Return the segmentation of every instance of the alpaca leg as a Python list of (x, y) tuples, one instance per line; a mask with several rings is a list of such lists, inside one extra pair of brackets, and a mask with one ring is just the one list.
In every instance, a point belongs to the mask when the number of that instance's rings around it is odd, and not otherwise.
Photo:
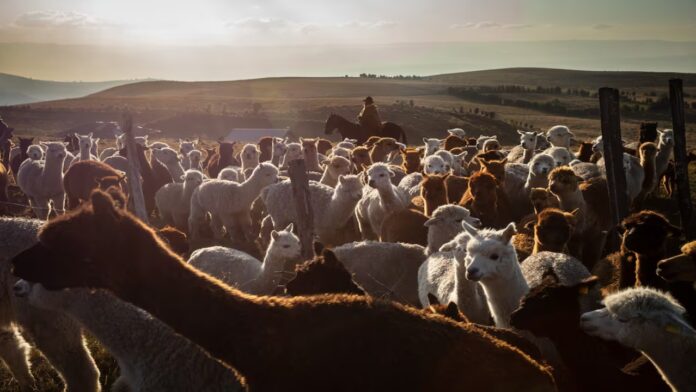
[(272, 219), (270, 216), (266, 216), (262, 221), (261, 228), (259, 234), (259, 242), (262, 248), (266, 249), (270, 243), (271, 232), (274, 228), (274, 224)]
[(188, 219), (188, 232), (191, 239), (199, 239), (201, 235), (200, 230), (201, 225), (204, 223), (205, 219), (206, 212), (199, 206), (195, 199), (192, 199), (190, 211)]
[(31, 373), (29, 359), (30, 347), (14, 327), (7, 327), (0, 330), (0, 358), (8, 367), (13, 376), (20, 385), (21, 390), (33, 390), (35, 387), (35, 381)]
[(53, 203), (53, 208), (60, 214), (64, 213), (66, 208), (65, 201), (65, 193), (62, 193), (58, 195), (51, 198), (54, 204)]
[(219, 214), (211, 214), (211, 219), (210, 226), (213, 233), (213, 236), (215, 240), (220, 240), (224, 238), (223, 221)]
[(361, 217), (360, 215), (356, 215), (359, 230), (363, 240), (376, 240), (378, 239), (372, 230), (371, 225), (369, 219)]
[(34, 204), (32, 205), (30, 198), (30, 204), (37, 218), (41, 220), (46, 220), (48, 216), (48, 204), (49, 200), (46, 198), (38, 197), (33, 198)]

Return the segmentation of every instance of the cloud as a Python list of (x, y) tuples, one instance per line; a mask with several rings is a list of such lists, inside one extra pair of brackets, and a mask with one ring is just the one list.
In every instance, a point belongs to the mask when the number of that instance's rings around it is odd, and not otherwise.
[(503, 29), (526, 29), (535, 27), (534, 25), (530, 24), (507, 24), (502, 26)]
[(264, 18), (245, 18), (235, 21), (227, 22), (225, 26), (232, 28), (237, 28), (250, 31), (261, 32), (265, 32), (283, 30), (290, 28), (292, 23), (284, 19)]
[(613, 28), (613, 26), (612, 25), (604, 24), (596, 24), (592, 26), (593, 29), (598, 30), (604, 30)]
[(32, 28), (74, 28), (97, 27), (107, 27), (115, 25), (115, 23), (83, 13), (72, 11), (31, 11), (20, 15), (12, 24), (13, 27)]
[(483, 21), (479, 22), (470, 22), (459, 24), (454, 24), (450, 25), (450, 29), (513, 29), (526, 29), (535, 27), (535, 25), (529, 24), (502, 24), (497, 22), (489, 21)]
[(316, 32), (320, 30), (321, 29), (318, 25), (312, 24), (307, 24), (300, 27), (299, 28), (299, 32), (303, 33), (304, 34), (311, 34)]
[(341, 23), (337, 25), (340, 28), (349, 28), (372, 29), (390, 29), (395, 27), (399, 25), (398, 22), (382, 20), (381, 21), (371, 22), (363, 22), (353, 21)]

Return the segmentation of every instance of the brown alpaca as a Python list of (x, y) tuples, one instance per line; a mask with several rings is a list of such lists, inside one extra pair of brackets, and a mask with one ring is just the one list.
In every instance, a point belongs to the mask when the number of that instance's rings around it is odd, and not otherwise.
[[(195, 270), (167, 248), (152, 230), (126, 211), (115, 208), (109, 196), (96, 190), (89, 203), (74, 212), (62, 215), (48, 223), (41, 230), (38, 243), (13, 258), (15, 275), (54, 290), (69, 287), (107, 288), (117, 296), (147, 311), (227, 365), (236, 369), (244, 378), (251, 391), (293, 390), (318, 391), (332, 390), (355, 391), (401, 390), (405, 391), (480, 390), (519, 390), (554, 391), (555, 384), (548, 370), (515, 348), (472, 327), (391, 302), (351, 295), (329, 295), (287, 298), (253, 296), (227, 286), (217, 280)], [(336, 258), (332, 251), (324, 251), (322, 258)]]
[(201, 165), (201, 167), (207, 169), (209, 163), (212, 158), (216, 153), (216, 149), (215, 148), (211, 148), (203, 147), (206, 154), (206, 156)]
[(447, 189), (448, 196), (448, 200), (453, 202), (461, 199), (465, 193), (468, 188), (469, 182), (469, 177), (459, 176), (450, 174), (445, 181)]
[(260, 151), (259, 162), (271, 161), (272, 157), (272, 148), (274, 141), (274, 137), (265, 136), (259, 139), (257, 144)]
[[(296, 266), (295, 271), (295, 277), (288, 282), (285, 287), (285, 293), (291, 296), (302, 296), (324, 294), (344, 294), (367, 295), (363, 288), (358, 285), (353, 279), (351, 274), (340, 261), (335, 258), (316, 257)], [(321, 256), (324, 248), (322, 244), (315, 242), (314, 247), (315, 256)]]
[(544, 188), (532, 188), (530, 191), (530, 200), (534, 208), (535, 214), (540, 214), (544, 209), (551, 208), (559, 208), (560, 204), (558, 198), (548, 190)]
[(492, 174), (496, 178), (497, 182), (501, 185), (505, 183), (505, 164), (507, 163), (507, 159), (486, 161), (486, 160), (479, 159), (481, 166), (481, 171)]
[(640, 192), (634, 201), (636, 207), (639, 209), (646, 197), (656, 189), (658, 184), (658, 180), (656, 172), (656, 158), (658, 151), (657, 147), (654, 143), (648, 142), (640, 145), (638, 151), (639, 153), (640, 163), (643, 168), (645, 176), (643, 181), (641, 190)]
[(185, 257), (189, 252), (189, 242), (186, 234), (179, 230), (171, 226), (166, 226), (156, 231), (157, 235), (166, 243), (173, 252), (180, 256)]
[(428, 228), (424, 225), (429, 218), (421, 212), (414, 209), (407, 208), (403, 210), (397, 211), (390, 214), (383, 221), (380, 234), (380, 241), (397, 243), (397, 242), (414, 244), (427, 246), (427, 242)]
[(403, 161), (402, 168), (406, 174), (422, 171), (421, 156), (421, 152), (416, 149), (408, 148), (402, 152)]
[(18, 137), (19, 144), (18, 148), (20, 153), (13, 158), (10, 163), (10, 167), (15, 178), (16, 179), (19, 168), (22, 162), (28, 158), (27, 151), (28, 147), (33, 144), (34, 138), (26, 138)]
[(378, 136), (370, 136), (363, 144), (363, 146), (367, 147), (369, 149), (373, 146), (376, 141), (380, 139), (380, 137)]
[(310, 139), (300, 138), (300, 142), (302, 146), (302, 151), (307, 171), (320, 172), (324, 172), (320, 164), (318, 156), (318, 151), (316, 145), (318, 139)]
[(534, 246), (532, 254), (536, 254), (542, 251), (547, 251), (559, 253), (567, 253), (567, 244), (573, 232), (575, 223), (575, 214), (566, 212), (553, 208), (543, 210), (537, 217), (537, 221), (533, 224), (534, 234)]
[(333, 145), (329, 140), (322, 138), (317, 138), (317, 145), (316, 143), (318, 153), (324, 155), (328, 156), (333, 147)]
[(498, 150), (490, 150), (492, 151), (482, 152), (475, 155), (474, 160), (491, 161), (499, 161), (505, 159), (505, 155), (500, 151)]
[(444, 149), (448, 151), (452, 151), (455, 148), (465, 147), (468, 145), (467, 141), (457, 136), (453, 135), (448, 135), (445, 140), (444, 143)]
[(218, 142), (219, 144), (218, 149), (210, 159), (207, 166), (208, 175), (212, 178), (217, 178), (217, 176), (222, 169), (228, 166), (240, 166), (239, 161), (234, 158), (234, 149), (235, 143), (223, 142)]
[(372, 162), (385, 162), (390, 154), (394, 151), (398, 151), (400, 147), (397, 143), (396, 139), (388, 137), (384, 138), (380, 138), (373, 143), (370, 152), (370, 158)]
[(483, 227), (496, 228), (502, 228), (511, 222), (508, 205), (503, 193), (499, 188), (498, 182), (492, 174), (485, 172), (477, 172), (469, 178), (469, 187), (458, 204), (470, 210), (472, 216), (480, 219)]
[(435, 209), (445, 204), (449, 204), (448, 191), (446, 181), (450, 174), (440, 175), (433, 175), (423, 174), (423, 179), (420, 185), (420, 195), (424, 202), (424, 212), (426, 216), (430, 217)]
[(174, 181), (173, 180), (169, 171), (166, 166), (159, 161), (152, 154), (149, 160), (154, 176), (160, 184), (166, 184)]
[(367, 147), (363, 146), (359, 146), (354, 148), (351, 152), (351, 158), (354, 165), (357, 171), (358, 172), (362, 172), (364, 167), (368, 167), (372, 165), (372, 161), (370, 157), (370, 153)]
[(675, 281), (696, 282), (696, 240), (683, 245), (681, 248), (681, 254), (667, 259), (661, 260), (658, 264), (657, 274), (664, 279), (670, 282)]
[(123, 175), (108, 165), (98, 161), (86, 160), (73, 163), (63, 177), (63, 185), (66, 195), (67, 208), (72, 209), (77, 208), (81, 202), (89, 200), (89, 197), (92, 191), (97, 188), (105, 190), (114, 185), (120, 186), (121, 181), (125, 179)]
[[(163, 186), (167, 183), (165, 178), (157, 176), (153, 170), (144, 152), (149, 148), (136, 143), (135, 142), (137, 156), (142, 180), (142, 188), (147, 214), (150, 215), (154, 212), (156, 206), (155, 203), (155, 193)], [(120, 150), (120, 154), (128, 158), (127, 150), (125, 149)]]
[(591, 142), (581, 142), (576, 153), (577, 159), (583, 162), (590, 162), (592, 158), (593, 153), (592, 144)]

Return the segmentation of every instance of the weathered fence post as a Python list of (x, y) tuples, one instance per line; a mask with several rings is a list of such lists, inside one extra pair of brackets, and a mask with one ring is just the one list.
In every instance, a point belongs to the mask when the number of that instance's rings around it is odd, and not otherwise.
[[(600, 106), (604, 161), (606, 170), (609, 195), (613, 226), (616, 227), (628, 213), (628, 199), (626, 191), (626, 180), (623, 165), (623, 148), (620, 125), (619, 96), (619, 91), (616, 89), (605, 87), (599, 89)], [(617, 239), (615, 235), (610, 235), (607, 240), (612, 248), (616, 245)]]
[(128, 163), (127, 173), (126, 173), (129, 186), (130, 198), (133, 204), (133, 211), (137, 217), (147, 224), (149, 224), (142, 188), (140, 169), (139, 156), (133, 132), (132, 115), (129, 113), (123, 113), (122, 129), (126, 136), (126, 144)]
[(7, 126), (7, 124), (0, 117), (0, 146), (2, 163), (8, 168), (10, 163), (9, 161), (10, 147), (9, 140), (12, 138), (14, 129)]
[(692, 219), (692, 207), (688, 175), (688, 169), (687, 150), (685, 134), (684, 99), (683, 98), (683, 83), (681, 79), (671, 79), (669, 82), (671, 113), (672, 117), (672, 126), (674, 133), (674, 138), (675, 144), (674, 149), (675, 169), (678, 201), (681, 217), (681, 225), (687, 240), (692, 240), (695, 236)]
[(302, 247), (302, 255), (304, 260), (310, 260), (313, 256), (313, 241), (314, 237), (313, 218), (313, 213), (308, 179), (304, 159), (298, 159), (290, 162), (288, 173), (291, 181), (291, 185), (294, 199), (297, 219), (296, 223), (296, 227)]

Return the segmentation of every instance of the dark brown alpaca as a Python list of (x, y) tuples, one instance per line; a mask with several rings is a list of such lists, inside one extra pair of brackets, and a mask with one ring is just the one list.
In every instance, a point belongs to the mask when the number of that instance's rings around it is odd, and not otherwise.
[(625, 349), (616, 343), (606, 341), (586, 334), (579, 327), (580, 317), (583, 312), (598, 308), (596, 288), (596, 277), (591, 277), (573, 286), (560, 286), (553, 277), (547, 276), (540, 285), (532, 289), (522, 301), (519, 307), (511, 316), (511, 324), (517, 329), (531, 331), (535, 336), (549, 338), (555, 345), (567, 369), (569, 381), (567, 388), (583, 391), (615, 390), (648, 391), (663, 390), (660, 385), (664, 385), (654, 368), (646, 370), (646, 375), (637, 376), (624, 373), (620, 370), (626, 363), (640, 354), (629, 349)]
[(449, 203), (447, 184), (446, 181), (450, 174), (440, 175), (433, 175), (423, 174), (423, 179), (420, 185), (420, 196), (423, 200), (424, 204), (424, 214), (428, 217), (430, 217), (435, 209), (441, 206)]
[(88, 201), (91, 193), (94, 189), (107, 189), (111, 186), (119, 186), (125, 177), (108, 165), (98, 161), (88, 160), (86, 161), (79, 161), (72, 164), (63, 177), (63, 185), (66, 195), (67, 208), (72, 209), (76, 208), (84, 201)]
[(403, 160), (402, 169), (408, 174), (416, 172), (420, 172), (422, 170), (421, 157), (421, 153), (418, 149), (407, 148), (402, 154)]
[[(167, 183), (165, 178), (158, 177), (151, 167), (150, 163), (145, 154), (145, 150), (149, 148), (136, 143), (135, 143), (141, 178), (142, 178), (142, 188), (147, 214), (151, 215), (154, 211), (156, 207), (155, 202), (155, 195), (158, 190)], [(122, 149), (120, 153), (124, 156), (127, 156), (126, 149)]]
[[(556, 388), (549, 372), (518, 350), (469, 326), (456, 323), (443, 317), (390, 302), (350, 295), (329, 295), (287, 298), (261, 297), (245, 294), (195, 270), (167, 248), (151, 229), (127, 212), (115, 208), (110, 197), (97, 190), (88, 203), (78, 210), (58, 217), (45, 225), (39, 235), (40, 242), (13, 258), (14, 274), (29, 281), (41, 283), (50, 290), (71, 287), (91, 287), (108, 289), (121, 298), (147, 311), (224, 363), (238, 370), (252, 391), (294, 390), (317, 391), (368, 391), (519, 390), (552, 391)], [(332, 257), (330, 251), (324, 251), (323, 257)]]
[(372, 161), (370, 157), (370, 153), (368, 148), (364, 146), (359, 146), (354, 148), (351, 152), (351, 159), (357, 172), (362, 172), (364, 168), (372, 165)]
[(507, 163), (507, 159), (499, 160), (490, 160), (488, 161), (479, 159), (481, 166), (481, 171), (492, 174), (495, 177), (499, 184), (505, 184), (505, 164)]
[(179, 230), (171, 226), (166, 226), (162, 228), (157, 230), (157, 234), (169, 247), (173, 252), (180, 256), (185, 257), (189, 252), (189, 242), (186, 234)]
[(206, 156), (203, 161), (201, 165), (201, 167), (207, 169), (209, 163), (212, 158), (216, 153), (216, 149), (214, 148), (203, 147), (204, 150), (206, 154)]
[(453, 135), (448, 135), (445, 140), (444, 143), (444, 149), (448, 151), (452, 151), (452, 149), (460, 147), (465, 147), (468, 145), (467, 141), (457, 136)]
[(480, 219), (483, 227), (498, 228), (502, 228), (512, 221), (510, 217), (509, 207), (504, 194), (500, 188), (499, 183), (493, 175), (486, 172), (481, 171), (472, 175), (469, 180), (469, 187), (458, 204), (471, 211), (472, 216)]
[(573, 232), (575, 225), (575, 215), (554, 208), (544, 210), (537, 215), (536, 223), (533, 224), (534, 234), (534, 246), (532, 255), (542, 251), (547, 251), (559, 253), (567, 253), (567, 244)]
[(390, 214), (383, 221), (380, 234), (380, 241), (385, 242), (398, 242), (422, 245), (427, 247), (427, 236), (428, 230), (425, 224), (429, 218), (421, 212), (414, 209), (407, 208), (403, 210), (397, 211)]
[[(291, 296), (301, 296), (325, 294), (344, 294), (367, 295), (363, 288), (358, 285), (353, 279), (351, 274), (346, 270), (345, 266), (330, 253), (323, 257), (316, 257), (301, 264), (296, 266), (295, 275), (285, 286), (285, 293)], [(324, 248), (322, 244), (315, 242), (314, 244), (315, 256), (321, 256)]]
[(468, 188), (469, 182), (469, 177), (453, 175), (451, 173), (446, 179), (445, 183), (447, 188), (448, 200), (453, 202), (461, 199), (465, 193)]
[(260, 151), (259, 162), (264, 162), (272, 160), (272, 149), (274, 138), (266, 136), (268, 137), (263, 137), (259, 140), (257, 144)]
[(590, 162), (593, 154), (592, 146), (592, 142), (581, 142), (576, 153), (577, 159), (583, 162)]
[(20, 166), (22, 162), (28, 158), (27, 151), (28, 147), (34, 142), (34, 138), (26, 138), (18, 137), (19, 144), (18, 148), (20, 153), (18, 155), (14, 156), (10, 163), (11, 169), (16, 181), (17, 174)]
[(220, 171), (224, 168), (231, 165), (240, 166), (239, 161), (234, 158), (234, 147), (235, 143), (219, 142), (219, 145), (217, 150), (210, 159), (206, 168), (210, 177), (212, 178), (216, 178)]
[(329, 140), (322, 138), (317, 138), (317, 150), (319, 154), (328, 155), (331, 150), (332, 150), (333, 146), (333, 145)]
[(149, 161), (152, 171), (157, 183), (166, 184), (174, 181), (173, 180), (169, 171), (164, 164), (163, 164), (154, 157), (152, 154)]
[(370, 152), (370, 158), (372, 162), (385, 162), (390, 153), (394, 151), (398, 151), (400, 147), (397, 143), (396, 139), (386, 137), (388, 138), (380, 138), (373, 143)]

